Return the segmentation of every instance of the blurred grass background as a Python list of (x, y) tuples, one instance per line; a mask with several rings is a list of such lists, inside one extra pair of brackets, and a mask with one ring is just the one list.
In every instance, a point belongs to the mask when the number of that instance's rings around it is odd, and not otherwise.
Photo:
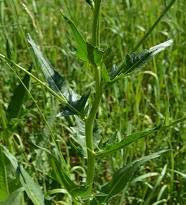
[[(186, 22), (186, 10), (184, 0), (177, 0), (171, 9), (163, 18), (150, 36), (138, 50), (147, 49), (172, 38), (174, 41), (173, 45), (158, 55), (141, 71), (119, 81), (107, 90), (103, 98), (99, 113), (99, 125), (102, 131), (102, 136), (105, 140), (117, 130), (121, 133), (120, 138), (127, 134), (151, 128), (160, 124), (165, 120), (166, 109), (169, 105), (169, 122), (185, 116), (186, 106), (186, 32), (185, 28)], [(41, 79), (44, 79), (38, 65), (33, 56), (26, 38), (28, 32), (52, 64), (61, 74), (66, 76), (72, 88), (81, 94), (91, 86), (92, 78), (89, 66), (75, 58), (71, 53), (75, 41), (69, 28), (62, 17), (60, 9), (71, 18), (87, 41), (91, 42), (91, 36), (92, 16), (90, 7), (85, 1), (81, 0), (76, 1), (72, 0), (47, 0), (33, 1), (5, 0), (0, 2), (0, 52), (5, 55), (8, 45), (11, 52), (11, 59), (25, 68), (29, 69), (32, 65), (32, 73)], [(116, 170), (127, 163), (142, 156), (164, 149), (172, 149), (168, 153), (155, 160), (141, 167), (135, 175), (133, 180), (118, 198), (110, 204), (185, 204), (186, 197), (186, 123), (181, 123), (167, 130), (140, 140), (115, 154), (108, 159), (104, 159), (98, 162), (97, 167), (96, 178), (103, 182), (110, 180), (110, 175)], [(103, 0), (102, 5), (101, 28), (101, 49), (111, 47), (113, 54), (106, 63), (107, 67), (111, 70), (113, 65), (118, 65), (127, 53), (131, 53), (137, 44), (159, 16), (165, 7), (171, 1), (155, 1), (141, 0), (137, 1), (127, 0)], [(36, 151), (26, 143), (26, 139), (40, 143), (44, 138), (50, 139), (49, 135), (46, 131), (43, 119), (33, 101), (27, 95), (18, 119), (13, 120), (11, 130), (2, 124), (0, 126), (1, 136), (0, 140), (22, 161), (26, 163), (30, 172), (40, 185), (44, 187), (45, 195), (51, 190), (60, 186), (41, 173), (36, 171), (36, 167), (47, 172), (50, 167), (44, 157), (36, 162)], [(30, 91), (52, 128), (68, 166), (73, 166), (72, 174), (82, 180), (84, 173), (85, 164), (71, 151), (68, 140), (69, 136), (68, 127), (74, 125), (74, 119), (70, 117), (66, 119), (58, 119), (54, 117), (60, 110), (60, 104), (42, 87), (32, 79)], [(14, 90), (20, 82), (13, 72), (1, 61), (0, 66), (0, 97), (1, 119), (4, 119), (7, 107)], [(46, 147), (52, 150), (52, 144), (46, 140)], [(15, 70), (19, 76), (24, 76), (22, 72)], [(62, 196), (56, 195), (56, 202)], [(65, 193), (63, 200), (68, 203)]]

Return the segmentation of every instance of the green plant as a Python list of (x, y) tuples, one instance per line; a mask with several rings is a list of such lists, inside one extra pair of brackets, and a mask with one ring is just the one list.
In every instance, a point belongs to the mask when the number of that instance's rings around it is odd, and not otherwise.
[[(121, 141), (117, 142), (117, 131), (105, 142), (100, 139), (98, 124), (96, 115), (100, 106), (102, 95), (110, 86), (120, 79), (124, 79), (125, 77), (142, 68), (158, 53), (172, 44), (172, 39), (149, 49), (138, 52), (127, 54), (125, 58), (118, 68), (109, 70), (105, 65), (105, 61), (111, 54), (108, 49), (102, 51), (100, 48), (100, 12), (101, 0), (87, 1), (91, 6), (94, 13), (92, 33), (92, 45), (86, 42), (72, 21), (64, 15), (63, 16), (73, 32), (78, 45), (74, 52), (75, 56), (88, 63), (92, 68), (92, 74), (94, 81), (95, 88), (90, 89), (81, 96), (77, 95), (68, 85), (66, 81), (51, 65), (48, 60), (44, 57), (42, 53), (28, 34), (28, 41), (32, 47), (48, 84), (47, 85), (22, 67), (11, 61), (10, 56), (6, 57), (0, 53), (0, 56), (14, 72), (13, 66), (19, 68), (45, 88), (57, 98), (63, 104), (63, 112), (59, 113), (57, 117), (64, 117), (72, 115), (76, 116), (75, 118), (77, 126), (73, 128), (74, 134), (70, 135), (75, 142), (71, 144), (78, 154), (87, 160), (87, 168), (86, 183), (82, 185), (76, 183), (70, 178), (69, 171), (61, 155), (58, 156), (48, 150), (30, 142), (36, 149), (40, 149), (48, 155), (52, 169), (49, 176), (64, 186), (73, 199), (75, 204), (81, 203), (85, 204), (100, 204), (109, 203), (110, 199), (119, 193), (123, 190), (133, 174), (141, 164), (148, 160), (158, 157), (163, 151), (139, 159), (128, 164), (116, 172), (113, 176), (110, 182), (98, 188), (93, 185), (96, 160), (122, 149), (126, 146), (135, 141), (150, 134), (174, 125), (185, 120), (185, 117), (171, 123), (168, 120), (168, 112), (165, 120), (166, 124), (162, 125), (150, 130), (132, 134), (124, 137)], [(22, 166), (19, 166), (14, 157), (9, 153), (5, 147), (2, 147), (3, 152), (10, 160), (14, 166), (14, 169), (18, 171), (21, 184), (14, 194), (15, 197), (18, 191), (20, 193), (24, 190), (20, 187), (22, 185), (28, 196), (34, 204), (44, 204), (44, 198), (42, 192), (38, 191), (38, 187), (29, 176)], [(152, 27), (148, 33), (138, 46), (141, 45), (152, 31), (154, 27)], [(89, 106), (88, 99), (92, 91), (93, 101)], [(29, 92), (26, 83), (20, 79), (23, 83), (23, 87)], [(170, 4), (163, 13), (163, 14), (168, 10), (175, 1)], [(54, 138), (52, 138), (55, 147), (59, 150)], [(2, 164), (5, 164), (3, 156), (2, 159)], [(13, 116), (17, 116), (17, 112)], [(23, 103), (20, 100), (19, 104)], [(7, 54), (9, 53), (7, 47)], [(50, 126), (48, 128), (50, 132)]]

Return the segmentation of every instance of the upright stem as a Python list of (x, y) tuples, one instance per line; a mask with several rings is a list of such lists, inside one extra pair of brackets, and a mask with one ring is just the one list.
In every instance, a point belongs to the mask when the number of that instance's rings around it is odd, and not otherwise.
[(96, 69), (95, 75), (96, 87), (96, 92), (94, 102), (92, 108), (88, 117), (86, 121), (85, 127), (86, 137), (86, 141), (88, 158), (88, 162), (87, 179), (87, 185), (88, 185), (92, 186), (93, 182), (95, 166), (95, 161), (94, 150), (93, 131), (96, 114), (98, 110), (100, 103), (100, 102), (102, 95), (102, 91), (101, 72), (101, 68), (99, 67), (97, 68)]
[[(94, 178), (95, 166), (94, 144), (93, 135), (93, 131), (96, 115), (97, 112), (100, 104), (100, 102), (102, 95), (102, 85), (101, 72), (101, 68), (100, 66), (96, 67), (97, 66), (94, 67), (95, 73), (95, 98), (90, 112), (89, 115), (86, 120), (85, 125), (86, 142), (87, 150), (87, 168), (87, 179), (86, 183), (92, 188)], [(100, 41), (100, 10), (101, 0), (95, 0), (95, 6), (93, 10), (93, 18), (92, 37), (92, 42), (93, 46), (95, 46), (99, 47)], [(89, 205), (91, 199), (87, 199), (84, 204)]]

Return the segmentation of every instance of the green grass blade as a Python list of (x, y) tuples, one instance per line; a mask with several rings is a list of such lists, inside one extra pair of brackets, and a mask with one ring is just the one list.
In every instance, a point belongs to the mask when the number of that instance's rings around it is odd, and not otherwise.
[(6, 169), (4, 154), (1, 149), (0, 152), (0, 194), (1, 192), (0, 197), (0, 202), (1, 202), (8, 197), (9, 193), (7, 178)]
[(11, 59), (11, 51), (9, 43), (9, 40), (7, 38), (6, 47), (6, 53), (8, 58)]
[(159, 186), (161, 182), (166, 173), (167, 168), (167, 164), (166, 164), (163, 169), (160, 175), (157, 180), (155, 185), (152, 190), (148, 195), (147, 199), (144, 201), (144, 205), (146, 205), (150, 204), (151, 199), (154, 197), (155, 193), (157, 190), (158, 184)]
[(146, 131), (135, 133), (124, 137), (124, 139), (119, 142), (116, 142), (111, 144), (107, 144), (104, 149), (104, 150), (99, 151), (95, 153), (96, 157), (101, 157), (106, 156), (111, 153), (117, 151), (130, 144), (133, 142), (137, 141), (139, 139), (155, 132), (156, 132), (161, 129), (161, 126), (158, 126), (153, 129)]
[(167, 6), (159, 17), (155, 22), (144, 36), (133, 50), (134, 51), (135, 51), (139, 48), (141, 44), (145, 42), (145, 41), (152, 32), (156, 27), (160, 21), (166, 13), (172, 6), (175, 2), (177, 0), (172, 0), (168, 6)]
[(17, 118), (21, 109), (24, 99), (26, 92), (27, 94), (25, 87), (29, 89), (29, 85), (30, 77), (28, 74), (26, 74), (23, 79), (20, 83), (16, 88), (14, 91), (14, 93), (8, 106), (7, 113), (7, 118), (9, 122), (12, 118)]

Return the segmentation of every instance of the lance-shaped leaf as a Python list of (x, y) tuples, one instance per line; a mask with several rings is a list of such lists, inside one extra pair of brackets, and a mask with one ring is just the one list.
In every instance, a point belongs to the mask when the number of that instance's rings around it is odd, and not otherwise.
[(44, 57), (42, 53), (32, 39), (28, 33), (28, 41), (31, 45), (34, 51), (36, 57), (40, 65), (47, 82), (49, 87), (60, 97), (62, 103), (65, 107), (62, 113), (59, 114), (59, 116), (65, 116), (69, 115), (76, 114), (80, 115), (84, 108), (90, 93), (90, 91), (88, 91), (81, 97), (73, 91), (73, 90), (69, 88), (67, 83), (65, 77), (61, 76), (57, 71), (56, 72), (48, 60)]
[(122, 191), (130, 180), (132, 176), (137, 169), (140, 165), (147, 161), (158, 157), (163, 153), (167, 151), (168, 150), (164, 150), (159, 152), (158, 152), (148, 156), (143, 157), (132, 162), (128, 164), (122, 168), (115, 172), (112, 178), (111, 182), (105, 185), (100, 188), (100, 193), (98, 193), (96, 197), (92, 200), (90, 204), (93, 205), (107, 204), (110, 200), (113, 197)]
[(125, 138), (119, 142), (115, 142), (111, 144), (112, 143), (107, 143), (104, 149), (97, 152), (95, 154), (96, 157), (103, 157), (108, 155), (109, 154), (121, 149), (135, 141), (136, 141), (141, 138), (158, 131), (161, 127), (162, 126), (159, 126), (155, 128), (150, 130), (136, 133), (123, 137)]
[(173, 40), (172, 39), (153, 47), (148, 50), (146, 49), (138, 52), (130, 53), (132, 54), (127, 54), (125, 58), (118, 66), (115, 70), (111, 72), (110, 81), (108, 73), (104, 72), (104, 78), (108, 84), (112, 84), (113, 83), (117, 80), (124, 77), (130, 73), (131, 73), (140, 69), (146, 66), (147, 63), (157, 54), (172, 44)]
[(22, 166), (19, 166), (18, 172), (19, 170), (19, 175), (21, 183), (23, 186), (26, 192), (28, 197), (30, 198), (34, 205), (44, 205), (44, 195), (41, 188), (37, 185), (31, 177)]
[(143, 50), (139, 52), (136, 52), (131, 54), (127, 54), (126, 57), (126, 66), (123, 70), (122, 73), (127, 74), (140, 69), (146, 66), (147, 63), (157, 54), (172, 44), (173, 40), (172, 39), (165, 42), (151, 48), (149, 49), (151, 50)]
[(104, 53), (104, 52), (95, 47), (94, 47), (85, 41), (80, 33), (72, 21), (68, 18), (62, 14), (65, 20), (66, 20), (74, 34), (75, 38), (77, 42), (77, 50), (76, 48), (74, 54), (81, 59), (87, 62), (93, 66), (96, 67), (100, 65), (102, 61), (102, 57)]

